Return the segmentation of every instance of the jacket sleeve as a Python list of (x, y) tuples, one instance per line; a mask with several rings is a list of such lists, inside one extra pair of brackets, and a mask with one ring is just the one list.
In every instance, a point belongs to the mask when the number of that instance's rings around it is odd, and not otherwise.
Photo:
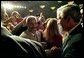
[(22, 25), (23, 24), (20, 24), (18, 25), (13, 29), (11, 33), (14, 35), (15, 35), (19, 36), (21, 33), (27, 29), (27, 27)]

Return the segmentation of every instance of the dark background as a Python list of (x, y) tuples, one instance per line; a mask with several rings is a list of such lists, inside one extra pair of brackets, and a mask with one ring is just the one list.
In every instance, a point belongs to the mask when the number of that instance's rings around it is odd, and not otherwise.
[[(22, 17), (24, 17), (28, 15), (36, 15), (41, 13), (39, 12), (43, 12), (43, 15), (46, 17), (44, 18), (53, 17), (55, 18), (56, 16), (56, 12), (57, 8), (58, 8), (63, 5), (67, 4), (69, 1), (64, 1), (60, 2), (54, 1), (0, 1), (6, 3), (10, 3), (14, 5), (24, 6), (28, 7), (26, 9), (22, 8), (15, 8), (11, 10), (7, 10), (7, 13), (10, 15), (12, 11), (16, 11), (15, 10), (19, 12), (20, 13)], [(83, 4), (83, 1), (74, 1), (74, 3), (79, 4), (77, 5)], [(45, 5), (45, 8), (43, 9), (40, 8), (40, 5)], [(53, 10), (52, 11), (50, 7), (52, 7), (53, 6), (57, 7)], [(28, 11), (31, 9), (35, 10), (31, 13)], [(3, 10), (3, 7), (1, 7), (1, 10)]]

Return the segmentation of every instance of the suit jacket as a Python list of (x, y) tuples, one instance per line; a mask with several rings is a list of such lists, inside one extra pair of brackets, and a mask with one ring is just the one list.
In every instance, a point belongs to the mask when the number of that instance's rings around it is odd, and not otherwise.
[(82, 57), (83, 56), (82, 52), (83, 54), (83, 38), (82, 34), (83, 36), (82, 32), (82, 28), (83, 27), (79, 26), (74, 30), (72, 31), (68, 37), (69, 38), (66, 38), (63, 44), (62, 49), (62, 55), (60, 56), (65, 57)]
[(9, 30), (4, 29), (6, 28), (2, 26), (1, 29), (1, 33), (0, 46), (0, 56), (3, 57), (45, 57), (46, 56), (44, 51), (40, 43), (39, 43), (35, 41), (24, 38), (23, 38), (13, 35), (9, 32), (7, 31)]

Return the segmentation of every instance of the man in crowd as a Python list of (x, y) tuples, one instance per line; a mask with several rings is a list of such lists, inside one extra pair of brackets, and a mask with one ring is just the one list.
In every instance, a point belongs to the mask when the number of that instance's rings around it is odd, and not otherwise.
[(83, 52), (83, 35), (82, 37), (83, 33), (82, 35), (83, 30), (82, 32), (81, 20), (82, 22), (81, 16), (80, 9), (78, 5), (74, 4), (66, 4), (68, 5), (61, 6), (61, 7), (57, 9), (57, 16), (58, 22), (60, 19), (60, 25), (58, 25), (59, 27), (62, 26), (62, 30), (61, 28), (62, 32), (61, 34), (63, 35), (63, 43), (61, 51), (62, 50), (61, 56), (64, 57), (82, 57), (83, 56), (82, 52), (83, 54), (82, 50)]

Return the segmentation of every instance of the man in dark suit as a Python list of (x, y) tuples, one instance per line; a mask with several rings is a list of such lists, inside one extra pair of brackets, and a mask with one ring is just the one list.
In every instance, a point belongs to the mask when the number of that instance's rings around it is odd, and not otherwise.
[(81, 20), (82, 22), (81, 17), (81, 15), (79, 6), (75, 4), (66, 4), (68, 5), (61, 6), (61, 7), (57, 9), (57, 19), (60, 20), (60, 25), (58, 25), (59, 27), (62, 26), (62, 29), (61, 29), (63, 33), (61, 33), (63, 36), (63, 40), (62, 51), (61, 56), (64, 57), (82, 57), (83, 56), (82, 52), (83, 54), (82, 50), (83, 52), (83, 38), (82, 34), (83, 36), (82, 31)]
[[(1, 33), (0, 46), (0, 56), (3, 57), (45, 57), (45, 53), (40, 43), (39, 43), (35, 41), (24, 38), (22, 38), (18, 36), (12, 35), (5, 27), (1, 26)], [(2, 25), (2, 24), (1, 23), (1, 25)]]

